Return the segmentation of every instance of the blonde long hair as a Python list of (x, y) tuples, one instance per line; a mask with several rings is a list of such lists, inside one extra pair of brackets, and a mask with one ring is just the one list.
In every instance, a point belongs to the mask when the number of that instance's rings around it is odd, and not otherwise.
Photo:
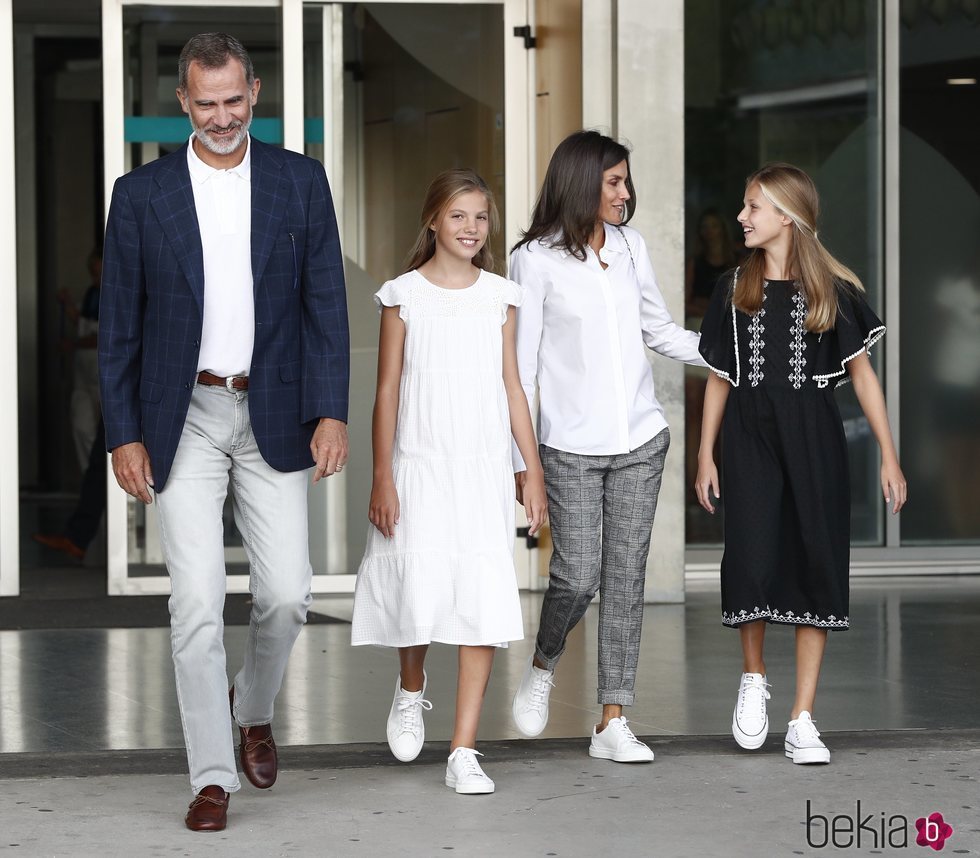
[[(807, 173), (795, 166), (784, 163), (772, 163), (761, 168), (746, 179), (746, 188), (757, 182), (764, 197), (782, 214), (793, 221), (792, 242), (788, 263), (790, 270), (797, 279), (809, 309), (804, 325), (809, 332), (826, 332), (835, 326), (838, 307), (838, 287), (865, 291), (861, 281), (851, 269), (841, 263), (823, 246), (818, 237), (819, 196), (815, 184)], [(736, 308), (750, 315), (758, 312), (762, 305), (765, 274), (765, 250), (755, 247), (741, 266), (732, 300)]]
[(488, 240), (471, 261), (477, 268), (493, 271), (494, 262), (489, 238), (498, 233), (500, 228), (499, 214), (492, 193), (484, 179), (471, 168), (457, 168), (442, 172), (433, 179), (427, 191), (419, 221), (420, 229), (415, 242), (407, 258), (405, 272), (413, 271), (432, 258), (435, 252), (435, 234), (432, 227), (454, 200), (462, 194), (474, 191), (482, 193), (486, 197), (488, 216)]

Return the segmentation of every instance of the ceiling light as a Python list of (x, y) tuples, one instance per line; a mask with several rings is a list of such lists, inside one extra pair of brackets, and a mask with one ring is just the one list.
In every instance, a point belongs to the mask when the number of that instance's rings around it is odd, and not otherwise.
[(960, 77), (958, 78), (950, 78), (945, 81), (949, 85), (977, 85), (977, 78), (973, 77)]

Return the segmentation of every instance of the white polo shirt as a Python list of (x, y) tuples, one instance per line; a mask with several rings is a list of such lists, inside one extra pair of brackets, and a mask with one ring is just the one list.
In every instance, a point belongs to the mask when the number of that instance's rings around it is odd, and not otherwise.
[(244, 375), (249, 373), (254, 342), (254, 303), (250, 237), (251, 221), (250, 136), (242, 163), (228, 170), (213, 169), (195, 154), (192, 136), (186, 152), (203, 250), (204, 272), (204, 298), (203, 327), (197, 371), (206, 370), (220, 376)]
[[(653, 375), (644, 344), (660, 354), (699, 366), (705, 365), (698, 351), (699, 335), (674, 324), (658, 287), (643, 237), (631, 227), (618, 228), (605, 224), (605, 242), (598, 256), (588, 247), (586, 261), (537, 241), (522, 246), (511, 255), (509, 277), (524, 286), (525, 297), (517, 315), (517, 348), (520, 377), (530, 405), (537, 385), (539, 396), (538, 440), (549, 447), (581, 455), (607, 455), (631, 452), (656, 436), (667, 424), (664, 411), (655, 394)], [(525, 467), (514, 444), (515, 471)]]

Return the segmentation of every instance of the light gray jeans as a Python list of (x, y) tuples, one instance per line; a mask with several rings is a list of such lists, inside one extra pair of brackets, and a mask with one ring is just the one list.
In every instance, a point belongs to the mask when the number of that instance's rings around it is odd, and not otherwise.
[(235, 517), (250, 564), (250, 590), (253, 602), (242, 668), (235, 678), (235, 720), (244, 727), (270, 723), (290, 651), (304, 623), (311, 598), (311, 570), (308, 547), (307, 483), (309, 471), (281, 473), (265, 463), (251, 430), (247, 393), (199, 384), (195, 387), (170, 476), (163, 491), (156, 494), (163, 550), (173, 591), (169, 602), (177, 692), (193, 793), (214, 784), (231, 793), (240, 789), (230, 720), (225, 652), (223, 642), (223, 608), (226, 590), (222, 512), (228, 489), (232, 489)]
[(598, 630), (598, 704), (632, 705), (640, 645), (646, 563), (670, 433), (667, 428), (633, 452), (614, 455), (578, 455), (540, 445), (540, 453), (546, 485), (553, 546), (548, 587), (543, 601), (535, 653), (546, 668), (554, 670), (565, 648), (567, 636), (582, 617), (597, 592), (601, 590)]

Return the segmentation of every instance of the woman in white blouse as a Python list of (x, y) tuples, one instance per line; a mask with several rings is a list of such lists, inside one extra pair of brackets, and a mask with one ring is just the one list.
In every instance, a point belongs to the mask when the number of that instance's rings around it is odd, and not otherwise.
[[(621, 712), (633, 700), (642, 620), (646, 560), (669, 435), (644, 345), (666, 356), (703, 366), (698, 350), (699, 336), (673, 323), (656, 282), (644, 240), (628, 223), (636, 201), (626, 147), (594, 131), (579, 131), (564, 139), (553, 155), (527, 231), (511, 253), (510, 277), (525, 287), (525, 300), (518, 312), (517, 350), (521, 380), (530, 404), (537, 385), (539, 397), (538, 437), (547, 488), (554, 550), (535, 648), (513, 703), (513, 713), (518, 729), (527, 736), (538, 736), (547, 725), (549, 692), (568, 633), (578, 623), (598, 589), (602, 591), (599, 621), (599, 700), (603, 715), (593, 731), (589, 755), (619, 762), (649, 762), (654, 753), (634, 736)], [(523, 490), (523, 462), (514, 450), (518, 498)]]

